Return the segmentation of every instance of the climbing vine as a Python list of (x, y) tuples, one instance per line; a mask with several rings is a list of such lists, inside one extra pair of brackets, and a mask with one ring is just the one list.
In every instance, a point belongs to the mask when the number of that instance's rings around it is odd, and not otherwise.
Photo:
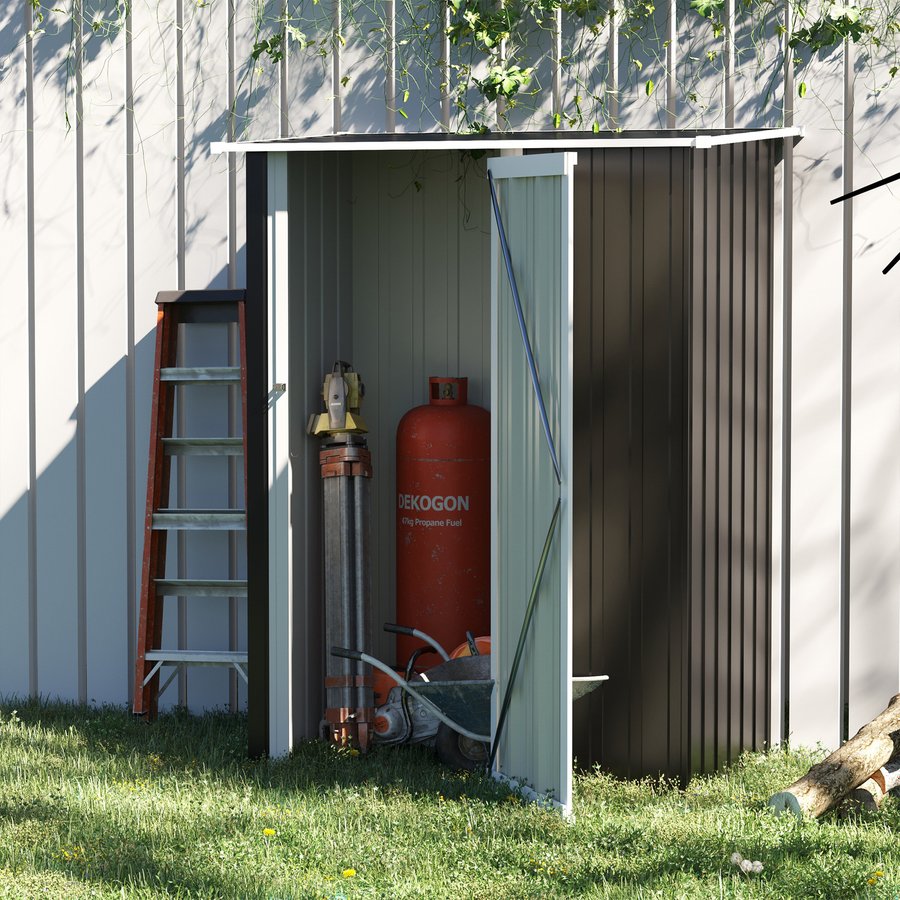
[[(567, 127), (599, 131), (618, 127), (616, 111), (628, 106), (646, 128), (665, 123), (667, 92), (656, 89), (667, 80), (668, 4), (658, 8), (654, 0), (449, 0), (444, 20), (441, 0), (395, 0), (396, 15), (389, 23), (384, 0), (341, 0), (340, 26), (335, 17), (336, 0), (237, 0), (235, 8), (252, 28), (239, 73), (245, 110), (234, 111), (245, 125), (256, 83), (271, 76), (267, 71), (287, 56), (303, 65), (321, 64), (323, 91), (330, 90), (329, 59), (339, 47), (346, 59), (339, 80), (347, 99), (363, 89), (371, 97), (379, 88), (377, 69), (394, 49), (396, 94), (389, 99), (410, 128), (427, 130), (438, 124), (439, 94), (450, 96), (452, 130), (469, 131), (500, 127)], [(803, 0), (791, 0), (792, 31), (786, 32), (784, 0), (734, 0), (733, 51), (736, 71), (760, 103), (776, 108), (783, 53), (790, 53), (797, 72), (798, 95), (802, 99), (814, 83), (816, 70), (846, 40), (860, 46), (874, 94), (887, 88), (897, 76), (900, 0), (875, 0), (867, 6), (824, 0), (807, 6)], [(678, 120), (681, 125), (710, 125), (718, 108), (729, 37), (726, 0), (677, 0)], [(66, 0), (62, 7), (50, 0), (25, 0), (32, 7), (33, 39), (45, 31), (48, 15), (68, 17), (73, 35), (76, 19), (90, 27), (89, 37), (113, 39), (124, 27), (132, 0)], [(221, 9), (226, 0), (182, 0), (196, 15)], [(612, 27), (617, 33), (618, 69), (613, 73), (607, 45)], [(558, 63), (560, 102), (557, 109), (550, 100), (553, 73)], [(444, 37), (450, 42), (449, 60), (443, 60)], [(563, 50), (556, 60), (558, 26)]]

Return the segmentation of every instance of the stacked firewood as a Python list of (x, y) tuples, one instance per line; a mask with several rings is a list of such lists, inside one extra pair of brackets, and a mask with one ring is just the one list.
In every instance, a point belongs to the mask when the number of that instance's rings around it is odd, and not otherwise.
[(769, 800), (769, 805), (779, 813), (788, 811), (798, 817), (817, 817), (836, 806), (845, 811), (860, 809), (877, 810), (887, 792), (900, 785), (900, 693), (891, 699), (886, 709), (858, 731), (856, 735), (822, 761), (811, 768), (808, 773), (785, 790), (775, 794)]

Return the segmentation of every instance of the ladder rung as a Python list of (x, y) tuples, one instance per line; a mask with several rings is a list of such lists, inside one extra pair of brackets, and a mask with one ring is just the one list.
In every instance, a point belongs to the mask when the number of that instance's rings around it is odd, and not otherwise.
[(144, 658), (148, 661), (157, 661), (163, 664), (220, 665), (246, 665), (248, 660), (247, 652), (234, 651), (166, 650), (150, 650), (145, 653)]
[(157, 579), (155, 583), (157, 594), (161, 596), (177, 596), (246, 597), (248, 592), (246, 580), (206, 580), (184, 579)]
[(237, 456), (243, 454), (243, 439), (239, 437), (233, 438), (176, 438), (171, 437), (162, 439), (166, 455), (195, 455), (218, 456)]
[(160, 369), (160, 381), (179, 384), (198, 383), (240, 384), (240, 367), (169, 367)]
[(243, 530), (246, 524), (246, 515), (244, 510), (205, 510), (195, 509), (181, 510), (161, 509), (153, 514), (152, 523), (153, 530)]

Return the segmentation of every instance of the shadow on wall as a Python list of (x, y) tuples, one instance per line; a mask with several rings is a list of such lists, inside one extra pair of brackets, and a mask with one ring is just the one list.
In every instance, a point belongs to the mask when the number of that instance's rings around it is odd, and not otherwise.
[[(86, 390), (82, 410), (72, 409), (67, 428), (73, 436), (38, 474), (30, 492), (27, 488), (27, 454), (23, 451), (21, 471), (4, 473), (7, 479), (17, 478), (24, 491), (0, 517), (0, 567), (4, 626), (0, 631), (0, 696), (37, 694), (62, 700), (120, 704), (131, 702), (142, 556), (155, 330), (137, 340), (133, 351), (134, 381), (130, 384), (129, 359), (122, 357)], [(229, 645), (228, 601), (218, 598), (192, 598), (179, 617), (176, 598), (165, 601), (163, 646), (179, 647), (179, 636), (192, 649), (225, 649)], [(246, 577), (243, 534), (231, 550), (227, 532), (186, 534), (179, 566), (179, 541), (170, 536), (167, 577), (227, 578), (230, 552), (237, 563), (236, 578)], [(186, 507), (214, 508), (228, 506), (229, 460), (194, 456), (186, 461), (184, 499)], [(184, 398), (185, 433), (194, 436), (220, 436), (228, 433), (228, 387), (200, 385)], [(228, 326), (197, 326), (181, 343), (184, 364), (228, 364)], [(225, 706), (229, 701), (229, 673), (218, 669), (195, 669), (189, 673), (188, 705), (193, 711)], [(246, 647), (245, 609), (238, 605), (238, 648)], [(28, 447), (27, 422), (21, 420), (19, 432), (3, 435)], [(172, 467), (170, 505), (177, 505), (178, 459)], [(170, 708), (180, 700), (175, 682), (161, 704)], [(40, 402), (34, 408), (39, 427), (61, 430), (63, 422), (40, 422)], [(236, 463), (237, 506), (244, 505), (239, 459)], [(140, 289), (138, 303), (153, 303), (156, 293)], [(247, 698), (241, 682), (236, 701), (243, 708)], [(84, 439), (84, 465), (79, 467), (78, 442)], [(208, 286), (220, 287), (226, 276), (221, 271)], [(83, 520), (78, 513), (79, 492), (84, 498)], [(238, 270), (244, 272), (244, 250), (240, 250)], [(134, 422), (133, 438), (129, 439), (129, 420)], [(43, 353), (38, 335), (37, 357)]]

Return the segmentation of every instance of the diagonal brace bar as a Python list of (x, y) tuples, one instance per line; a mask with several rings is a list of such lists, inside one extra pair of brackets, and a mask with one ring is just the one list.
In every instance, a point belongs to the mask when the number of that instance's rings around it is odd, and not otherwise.
[(487, 768), (489, 773), (493, 768), (504, 727), (525, 644), (536, 606), (536, 601), (559, 518), (560, 508), (560, 499), (557, 499), (553, 514), (533, 583), (510, 673), (499, 716)]
[(497, 198), (493, 175), (489, 169), (488, 177), (493, 210), (514, 304), (531, 378), (539, 409), (543, 429), (547, 442), (557, 483), (561, 483), (561, 472), (554, 441), (543, 397), (538, 373), (527, 329), (508, 244)]

